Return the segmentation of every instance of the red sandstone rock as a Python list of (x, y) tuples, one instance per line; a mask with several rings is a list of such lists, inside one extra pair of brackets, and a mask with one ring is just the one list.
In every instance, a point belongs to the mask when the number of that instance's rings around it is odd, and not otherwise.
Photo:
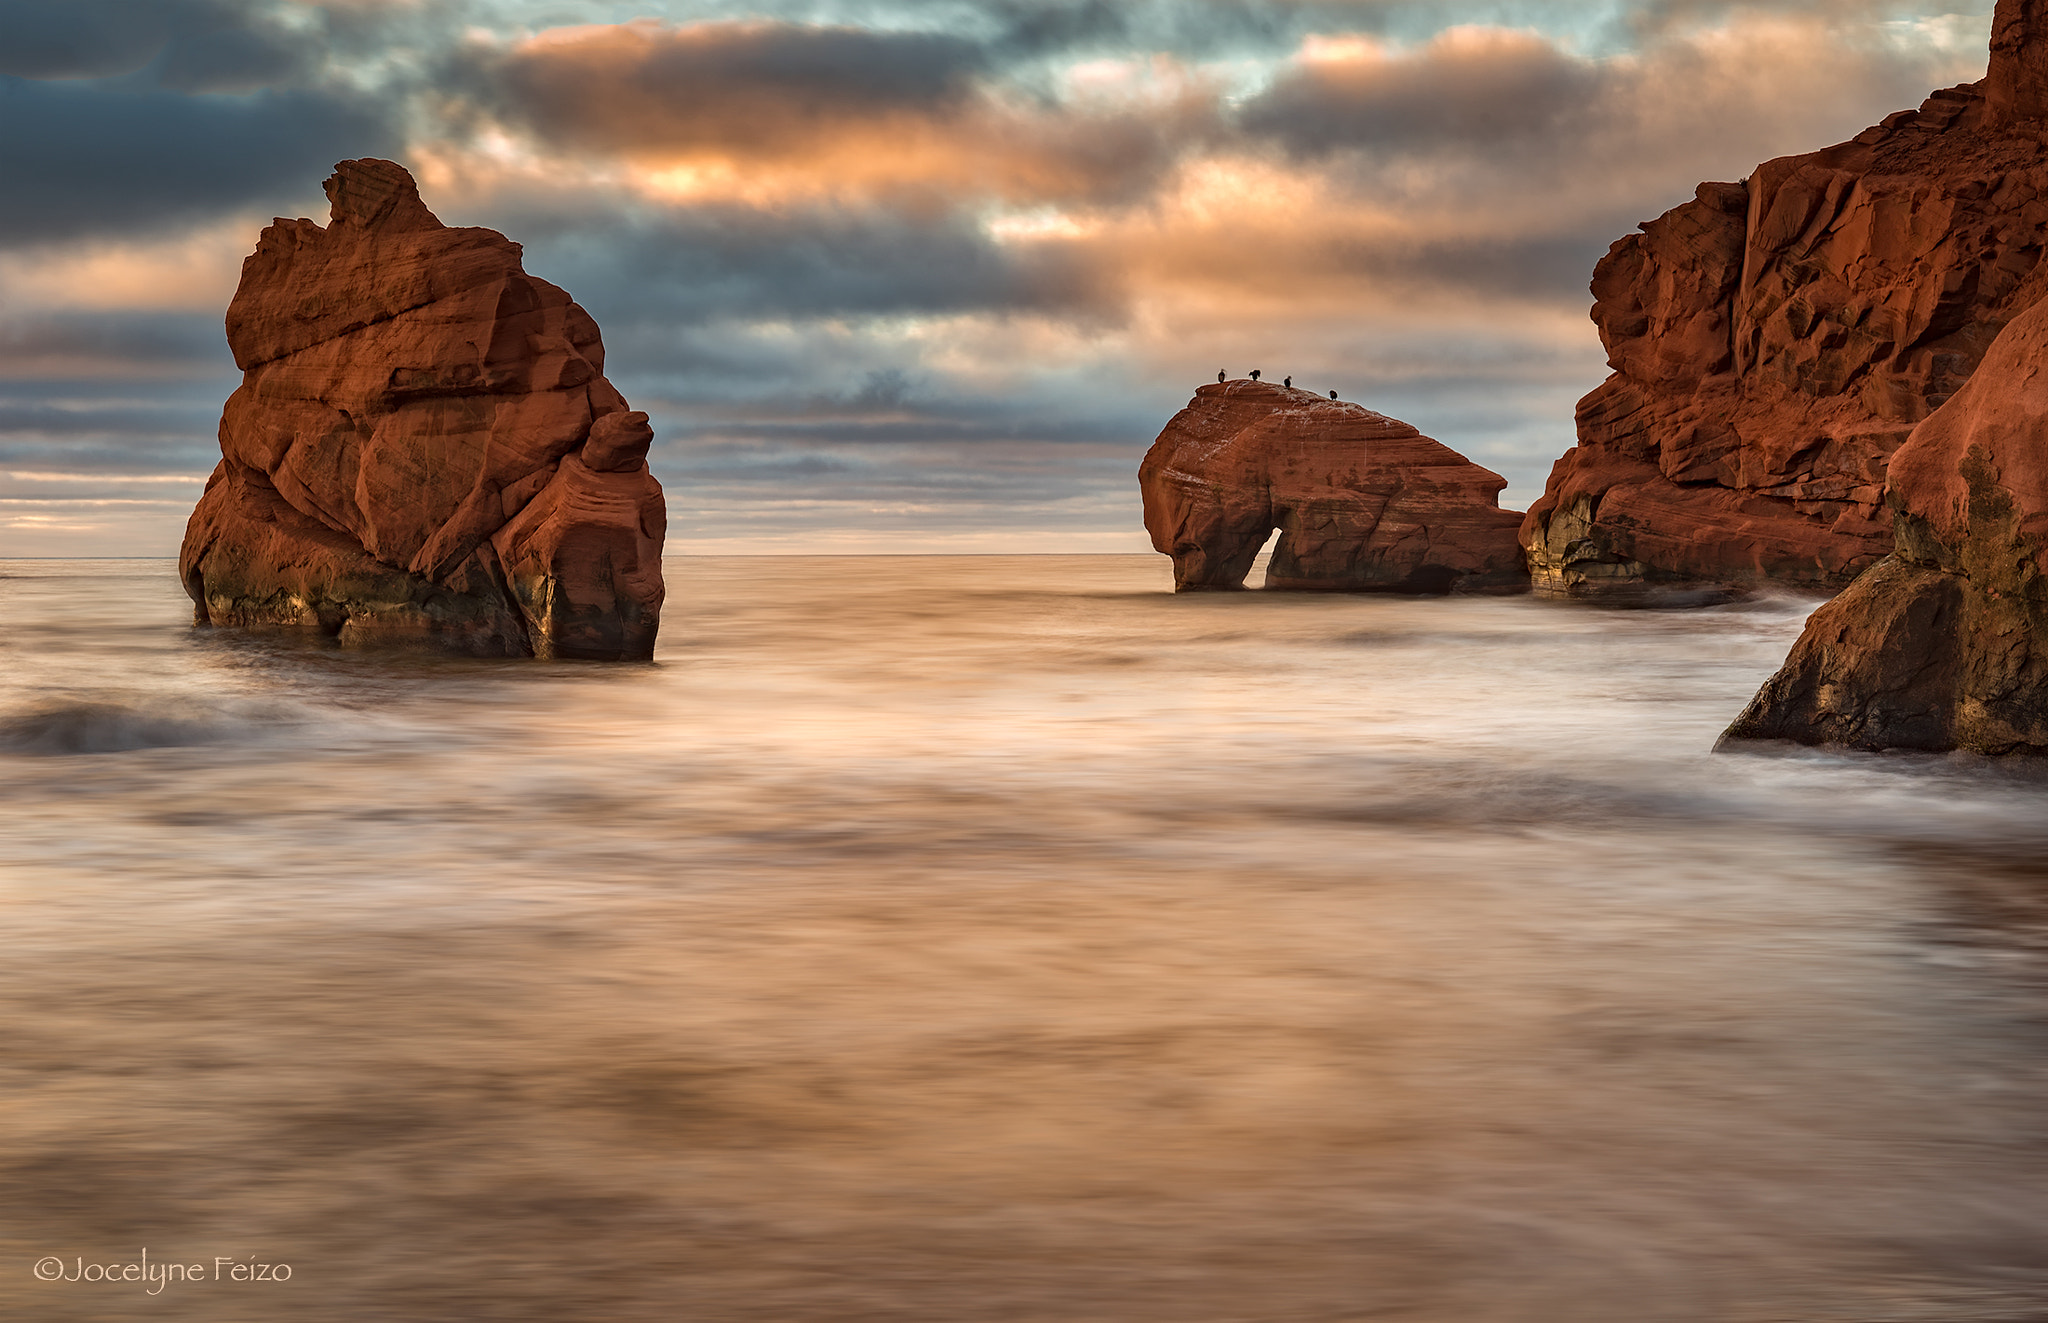
[(1525, 590), (1528, 582), (1516, 536), (1521, 517), (1496, 505), (1505, 480), (1404, 424), (1357, 405), (1329, 400), (1302, 390), (1243, 380), (1201, 386), (1187, 408), (1169, 422), (1140, 466), (1146, 525), (1156, 549), (1173, 557), (1178, 591), (1241, 588), (1250, 566), (1274, 529), (1281, 530), (1264, 583), (1270, 589), (1436, 593)]
[(2031, 308), (2003, 331), (1968, 384), (1920, 426), (1892, 458), (1887, 498), (1896, 513), (1896, 550), (1814, 614), (1785, 664), (1728, 731), (1730, 740), (1781, 739), (1875, 749), (1970, 750), (1986, 754), (2048, 754), (2048, 370), (2048, 301)]
[(488, 229), (444, 227), (424, 206), (407, 171), (385, 160), (344, 161), (327, 183), (332, 223), (280, 219), (262, 233), (227, 315), (228, 339), (245, 381), (226, 403), (219, 431), (223, 457), (188, 525), (180, 571), (202, 624), (315, 627), (346, 642), (409, 639), (476, 654), (625, 659), (651, 657), (663, 595), (660, 562), (666, 507), (645, 462), (652, 431), (602, 375), (603, 350), (596, 323), (559, 288), (522, 272), (519, 245)]
[(1832, 149), (1764, 163), (1744, 184), (1702, 184), (1696, 198), (1616, 243), (1594, 273), (1594, 316), (1615, 373), (1578, 406), (1579, 445), (1560, 459), (1521, 533), (1538, 590), (1587, 597), (1629, 593), (1656, 581), (1783, 582), (1839, 589), (1890, 549), (1890, 522), (1880, 504), (1889, 460), (1908, 433), (1968, 381), (1998, 331), (2048, 289), (2048, 269), (2040, 265), (2048, 216), (2048, 159), (2041, 148), (2048, 105), (2048, 0), (1999, 0), (1991, 75), (1982, 83), (1947, 90)]

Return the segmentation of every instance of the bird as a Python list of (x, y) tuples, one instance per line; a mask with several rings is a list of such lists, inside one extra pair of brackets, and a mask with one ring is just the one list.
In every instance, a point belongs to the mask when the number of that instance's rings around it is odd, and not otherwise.
[(1226, 382), (1226, 372), (1223, 370), (1219, 370), (1217, 374), (1217, 382), (1220, 384)]
[(1292, 385), (1291, 375), (1283, 378), (1283, 384), (1286, 388), (1291, 389)]
[(1338, 392), (1334, 390), (1329, 392), (1329, 398), (1334, 401), (1338, 399)]
[(1260, 370), (1254, 369), (1249, 374), (1249, 378), (1256, 383), (1260, 378), (1261, 374)]

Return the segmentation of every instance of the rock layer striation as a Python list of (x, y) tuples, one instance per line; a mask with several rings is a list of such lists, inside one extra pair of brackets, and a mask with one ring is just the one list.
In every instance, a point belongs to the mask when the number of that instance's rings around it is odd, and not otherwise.
[(645, 464), (652, 430), (603, 376), (603, 347), (596, 322), (561, 289), (522, 272), (520, 246), (490, 229), (444, 227), (424, 205), (410, 174), (391, 161), (343, 161), (327, 183), (331, 223), (280, 219), (263, 231), (227, 314), (227, 339), (245, 379), (226, 403), (218, 432), (223, 456), (188, 524), (179, 570), (203, 624), (313, 628), (348, 642), (413, 641), (473, 654), (618, 659), (651, 657), (662, 603), (663, 493)]
[(1688, 202), (1616, 243), (1595, 270), (1593, 313), (1614, 374), (1578, 405), (1578, 446), (1561, 458), (1521, 531), (1538, 590), (1584, 597), (1627, 595), (1655, 582), (1788, 583), (1838, 589), (1889, 551), (1892, 530), (1882, 500), (1889, 461), (1911, 431), (1971, 379), (1996, 335), (2048, 287), (2041, 260), (2048, 215), (2048, 166), (2041, 119), (2048, 111), (2048, 0), (1999, 0), (1990, 73), (1983, 82), (1945, 90), (1834, 148), (1764, 163), (1743, 183), (1705, 183)]
[(1814, 613), (1786, 662), (1728, 731), (1727, 740), (1786, 740), (1872, 749), (1969, 750), (1989, 755), (2048, 754), (2048, 301), (2008, 325), (1971, 381), (1920, 426), (1892, 459), (1887, 498), (1896, 515), (1895, 551)]
[(1505, 480), (1404, 423), (1364, 408), (1281, 386), (1243, 380), (1201, 386), (1190, 404), (1168, 423), (1139, 468), (1146, 525), (1156, 549), (1173, 557), (1177, 591), (1241, 589), (1255, 557), (1276, 528), (1279, 532), (1264, 583), (1268, 589), (1429, 593), (1521, 591), (1528, 581), (1516, 535), (1522, 516), (1497, 506)]

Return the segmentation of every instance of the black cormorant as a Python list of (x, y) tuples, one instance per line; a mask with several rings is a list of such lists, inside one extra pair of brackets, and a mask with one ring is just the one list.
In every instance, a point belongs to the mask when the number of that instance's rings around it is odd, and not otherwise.
[(1283, 378), (1283, 386), (1289, 389), (1292, 389), (1292, 384), (1291, 375)]
[(1256, 383), (1260, 378), (1261, 374), (1260, 370), (1254, 369), (1249, 374), (1249, 378)]
[(1220, 385), (1226, 381), (1226, 372), (1223, 370), (1219, 370), (1217, 374), (1217, 381)]
[(1334, 401), (1338, 399), (1338, 394), (1335, 390), (1329, 391), (1329, 398)]

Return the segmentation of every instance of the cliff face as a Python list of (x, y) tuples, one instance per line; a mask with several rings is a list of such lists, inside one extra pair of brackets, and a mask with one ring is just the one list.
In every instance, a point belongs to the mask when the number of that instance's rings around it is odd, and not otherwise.
[(1156, 549), (1173, 557), (1177, 591), (1241, 588), (1255, 556), (1275, 529), (1281, 531), (1264, 582), (1268, 589), (1437, 593), (1456, 591), (1521, 591), (1528, 583), (1515, 533), (1521, 517), (1496, 504), (1506, 481), (1398, 420), (1299, 390), (1243, 380), (1200, 387), (1190, 405), (1167, 424), (1140, 467), (1146, 525)]
[(660, 562), (666, 507), (644, 461), (652, 431), (602, 375), (603, 351), (596, 323), (561, 290), (522, 272), (519, 246), (490, 230), (444, 227), (422, 204), (410, 174), (389, 161), (344, 161), (327, 183), (331, 224), (281, 220), (264, 230), (227, 315), (227, 337), (245, 381), (226, 403), (219, 430), (223, 457), (188, 525), (180, 571), (203, 624), (315, 628), (348, 642), (396, 638), (472, 653), (622, 659), (651, 657), (663, 595)]
[(1890, 520), (1881, 503), (1889, 461), (1910, 431), (1972, 378), (1996, 334), (2048, 288), (2041, 259), (2048, 216), (2048, 160), (2041, 149), (2048, 106), (2048, 0), (2000, 0), (1990, 75), (1981, 83), (1947, 90), (1832, 149), (1765, 163), (1743, 184), (1702, 184), (1696, 198), (1616, 243), (1594, 273), (1594, 314), (1614, 374), (1578, 406), (1578, 446), (1561, 458), (1521, 531), (1537, 589), (1592, 598), (1630, 594), (1653, 582), (1782, 582), (1838, 589), (1890, 550)]
[(1770, 680), (1726, 734), (1729, 740), (1779, 739), (1873, 749), (1970, 750), (1986, 754), (2048, 754), (2048, 369), (2048, 301), (2008, 325), (1969, 384), (1921, 425), (1892, 459), (1888, 499), (1897, 516), (1895, 552), (1814, 614), (1781, 671)]

